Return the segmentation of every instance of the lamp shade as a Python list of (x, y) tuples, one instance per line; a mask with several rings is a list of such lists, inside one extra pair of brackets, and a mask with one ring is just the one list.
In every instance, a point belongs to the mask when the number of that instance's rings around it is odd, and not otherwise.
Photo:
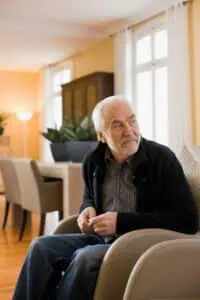
[(33, 114), (32, 112), (20, 112), (16, 113), (17, 118), (22, 121), (28, 121), (32, 118)]

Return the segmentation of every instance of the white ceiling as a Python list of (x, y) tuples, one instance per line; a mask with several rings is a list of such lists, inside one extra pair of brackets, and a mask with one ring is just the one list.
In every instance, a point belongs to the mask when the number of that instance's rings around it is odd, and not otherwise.
[(132, 22), (137, 22), (158, 12), (166, 8), (176, 0), (56, 0), (0, 0), (0, 69), (11, 70), (25, 70), (36, 71), (43, 66), (63, 59), (71, 56), (85, 49), (94, 43), (108, 36), (108, 34), (113, 28), (113, 24), (122, 22), (131, 17)]

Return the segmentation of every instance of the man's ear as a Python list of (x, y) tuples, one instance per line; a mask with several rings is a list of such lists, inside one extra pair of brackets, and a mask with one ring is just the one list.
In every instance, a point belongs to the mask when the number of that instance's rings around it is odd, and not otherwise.
[(103, 132), (98, 132), (96, 133), (98, 141), (103, 142), (101, 143), (106, 143), (106, 142)]

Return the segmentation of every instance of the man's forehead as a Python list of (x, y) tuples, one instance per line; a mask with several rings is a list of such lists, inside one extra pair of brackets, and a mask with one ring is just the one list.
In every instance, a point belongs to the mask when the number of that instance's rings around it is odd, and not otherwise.
[(111, 116), (111, 118), (109, 120), (111, 123), (119, 121), (127, 121), (132, 118), (135, 118), (135, 114), (133, 113), (128, 114), (130, 115), (117, 115)]
[(111, 105), (106, 109), (105, 114), (105, 119), (110, 120), (125, 120), (129, 118), (130, 117), (135, 116), (135, 112), (132, 106), (128, 103), (116, 103), (118, 104), (113, 103), (113, 105)]

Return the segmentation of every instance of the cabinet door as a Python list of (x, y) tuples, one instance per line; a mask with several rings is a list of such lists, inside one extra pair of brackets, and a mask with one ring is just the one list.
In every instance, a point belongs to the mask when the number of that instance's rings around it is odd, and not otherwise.
[(75, 88), (74, 87), (73, 94), (73, 116), (75, 120), (77, 120), (81, 117), (85, 116), (86, 111), (85, 102), (85, 91), (84, 87), (80, 85)]
[(113, 95), (113, 74), (101, 72), (96, 72), (94, 73), (75, 80), (67, 84), (62, 86), (63, 96), (63, 119), (65, 118), (69, 120), (76, 120), (83, 116), (90, 115), (97, 102), (108, 96)]
[(73, 99), (73, 95), (72, 88), (68, 89), (64, 89), (63, 92), (63, 121), (67, 120), (70, 121), (73, 119), (72, 105)]
[(87, 115), (91, 115), (92, 112), (97, 102), (97, 89), (95, 85), (93, 84), (89, 84), (87, 88), (86, 102), (87, 108)]

